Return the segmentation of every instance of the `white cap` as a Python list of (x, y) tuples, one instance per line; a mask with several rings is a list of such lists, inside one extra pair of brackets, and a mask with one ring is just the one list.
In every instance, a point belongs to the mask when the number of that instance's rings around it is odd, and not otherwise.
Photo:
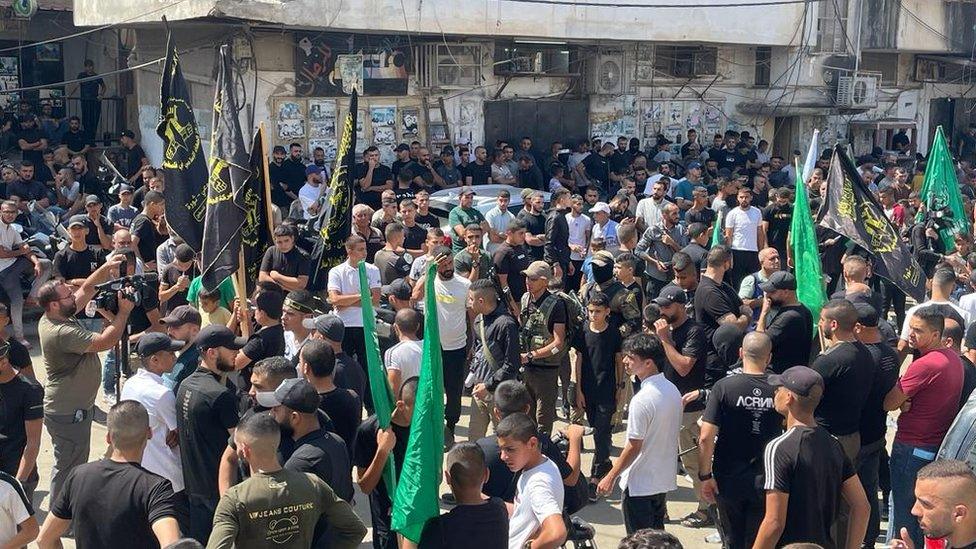
[(611, 212), (609, 205), (605, 202), (599, 201), (601, 202), (597, 202), (591, 207), (590, 212), (601, 212), (609, 215)]

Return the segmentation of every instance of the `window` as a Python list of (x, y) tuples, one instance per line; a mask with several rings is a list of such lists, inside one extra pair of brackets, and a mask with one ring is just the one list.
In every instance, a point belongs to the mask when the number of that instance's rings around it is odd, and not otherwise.
[(897, 85), (898, 67), (898, 54), (894, 53), (886, 53), (864, 52), (863, 51), (859, 68), (864, 71), (875, 72), (881, 74), (881, 84), (885, 86), (892, 86)]
[(539, 74), (567, 76), (579, 74), (581, 69), (578, 48), (563, 44), (548, 44), (497, 42), (494, 49), (494, 74), (499, 75)]
[(414, 62), (414, 71), (421, 86), (427, 88), (433, 87), (450, 88), (469, 88), (479, 85), (481, 81), (482, 50), (480, 45), (450, 44), (422, 44), (415, 47)]
[(755, 49), (755, 61), (754, 86), (767, 87), (770, 85), (771, 61), (771, 47), (762, 46)]
[(658, 45), (655, 48), (654, 67), (656, 72), (662, 75), (677, 78), (690, 78), (704, 76), (711, 76), (716, 75), (717, 47), (681, 46)]
[(846, 53), (848, 49), (847, 22), (848, 22), (848, 0), (824, 0), (819, 3), (819, 10), (817, 22), (817, 51), (825, 53)]

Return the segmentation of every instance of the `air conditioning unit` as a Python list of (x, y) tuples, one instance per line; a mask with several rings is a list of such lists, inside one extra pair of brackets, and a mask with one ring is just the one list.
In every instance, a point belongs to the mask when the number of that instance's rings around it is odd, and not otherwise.
[(837, 85), (836, 103), (838, 107), (852, 109), (868, 109), (876, 107), (878, 103), (879, 78), (875, 76), (854, 75), (856, 76), (839, 76)]
[(441, 44), (422, 44), (415, 47), (414, 67), (419, 86), (423, 88), (458, 89), (468, 89), (481, 85), (482, 49), (480, 45), (452, 44)]
[(600, 95), (616, 95), (626, 93), (628, 89), (630, 80), (623, 54), (619, 52), (598, 55), (590, 61), (587, 81), (589, 93)]

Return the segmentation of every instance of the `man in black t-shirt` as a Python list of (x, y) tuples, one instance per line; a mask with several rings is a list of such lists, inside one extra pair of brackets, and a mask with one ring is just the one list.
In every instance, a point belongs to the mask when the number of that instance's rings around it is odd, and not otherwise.
[(61, 138), (61, 148), (66, 154), (73, 155), (79, 154), (83, 155), (87, 154), (90, 150), (94, 143), (85, 130), (81, 129), (81, 120), (76, 116), (71, 116), (68, 120), (68, 129)]
[(172, 544), (181, 538), (177, 518), (183, 510), (178, 509), (170, 481), (146, 470), (140, 465), (147, 442), (149, 430), (149, 416), (145, 407), (136, 401), (126, 400), (113, 406), (107, 415), (108, 440), (112, 450), (110, 458), (80, 465), (70, 472), (56, 501), (52, 502), (50, 511), (38, 538), (38, 546), (45, 547), (60, 545), (59, 539), (71, 526), (76, 544), (80, 547), (118, 547), (154, 549)]
[(356, 164), (354, 176), (356, 183), (356, 189), (357, 201), (367, 204), (375, 210), (380, 208), (380, 200), (382, 191), (393, 187), (394, 174), (390, 168), (380, 162), (379, 148), (370, 145), (363, 153), (363, 163)]
[(782, 433), (782, 418), (773, 407), (774, 389), (769, 383), (766, 369), (770, 359), (772, 341), (766, 336), (756, 331), (745, 336), (742, 345), (742, 373), (729, 376), (718, 381), (708, 395), (699, 438), (698, 459), (702, 496), (708, 503), (717, 503), (719, 519), (728, 549), (746, 549), (752, 547), (764, 512), (763, 496), (758, 486), (762, 475), (762, 454), (767, 443)]
[[(85, 215), (72, 216), (75, 217), (82, 217), (87, 229), (86, 242), (89, 246), (97, 246), (104, 250), (112, 250), (112, 236), (114, 232), (114, 228), (112, 224), (102, 213), (103, 206), (100, 198), (94, 194), (86, 196), (84, 201), (85, 207)], [(155, 252), (152, 257), (155, 258)]]
[(37, 126), (36, 119), (33, 115), (22, 115), (19, 119), (19, 126), (17, 134), (17, 143), (21, 152), (23, 161), (30, 162), (35, 166), (39, 166), (43, 164), (43, 152), (48, 146), (48, 142), (44, 135)]
[(167, 314), (177, 307), (188, 304), (187, 297), (187, 292), (191, 279), (190, 272), (194, 265), (194, 251), (187, 243), (181, 243), (176, 247), (175, 258), (173, 262), (163, 266), (159, 276), (159, 298), (163, 314)]
[(767, 238), (767, 245), (776, 249), (781, 257), (787, 257), (787, 236), (792, 222), (793, 210), (793, 205), (790, 201), (791, 190), (785, 188), (781, 188), (774, 191), (776, 200), (762, 210), (762, 225)]
[(292, 201), (297, 200), (299, 191), (306, 181), (306, 167), (302, 157), (302, 146), (296, 142), (289, 145), (289, 157), (282, 162), (281, 174), (282, 176), (283, 190), (287, 204), (284, 206), (279, 205), (286, 213)]
[(576, 168), (582, 177), (598, 187), (601, 198), (607, 198), (609, 194), (610, 171), (608, 158), (614, 149), (614, 145), (608, 142), (603, 144), (602, 148), (598, 151), (590, 154), (579, 163)]
[(586, 307), (588, 318), (583, 330), (584, 344), (576, 362), (576, 405), (586, 410), (587, 420), (594, 430), (594, 456), (590, 473), (589, 491), (591, 500), (596, 500), (596, 483), (608, 473), (612, 466), (610, 455), (612, 447), (612, 419), (617, 407), (618, 395), (627, 385), (622, 366), (622, 336), (620, 330), (609, 322), (610, 314), (610, 298), (602, 292), (593, 292), (588, 297)]
[[(766, 493), (765, 512), (754, 547), (771, 548), (800, 542), (817, 544), (825, 548), (859, 546), (866, 529), (869, 506), (857, 476), (839, 441), (817, 423), (813, 415), (824, 393), (824, 381), (816, 371), (805, 366), (793, 366), (780, 375), (770, 375), (767, 380), (776, 390), (773, 403), (777, 412), (786, 417), (787, 432), (767, 443), (763, 456), (764, 472), (763, 487)], [(835, 539), (831, 532), (842, 499), (850, 507), (851, 519), (847, 532), (839, 532), (841, 538), (859, 541), (851, 545), (845, 544), (843, 539)]]
[(130, 227), (133, 246), (146, 271), (155, 273), (157, 269), (156, 260), (156, 250), (168, 237), (161, 234), (158, 227), (163, 225), (165, 212), (165, 200), (162, 193), (155, 191), (148, 191), (144, 197), (143, 211), (134, 218)]
[(211, 324), (200, 330), (196, 342), (200, 355), (200, 367), (179, 385), (177, 392), (177, 421), (181, 459), (188, 502), (189, 527), (185, 534), (203, 543), (208, 540), (218, 499), (217, 474), (220, 459), (227, 445), (228, 434), (232, 434), (238, 422), (238, 409), (235, 387), (225, 382), (225, 376), (236, 369), (234, 363), (235, 356), (245, 343), (244, 338), (238, 338), (225, 326)]
[(470, 442), (456, 444), (445, 456), (445, 474), (456, 504), (448, 513), (431, 518), (425, 525), (419, 543), (420, 549), (451, 549), (459, 547), (470, 549), (495, 549), (507, 547), (509, 516), (504, 502), (496, 497), (485, 497), (482, 493), (482, 487), (488, 479), (485, 454), (477, 444)]
[(306, 288), (308, 280), (309, 266), (309, 260), (307, 256), (302, 250), (295, 246), (295, 229), (288, 225), (280, 225), (274, 229), (274, 246), (266, 250), (262, 259), (258, 278), (259, 282), (274, 284), (283, 291), (292, 291)]
[(708, 354), (705, 379), (705, 387), (709, 387), (726, 375), (729, 364), (725, 364), (721, 361), (712, 341), (712, 337), (720, 324), (729, 323), (735, 324), (744, 332), (752, 317), (752, 311), (743, 304), (736, 291), (726, 283), (722, 282), (724, 275), (731, 268), (732, 255), (728, 247), (722, 245), (712, 246), (706, 260), (706, 270), (702, 275), (695, 293), (694, 301), (695, 319), (703, 327), (708, 343)]
[(531, 253), (532, 257), (536, 260), (543, 261), (546, 241), (546, 217), (543, 212), (544, 202), (544, 198), (541, 192), (533, 192), (523, 206), (523, 209), (517, 214), (516, 219), (521, 220), (525, 225), (525, 241)]
[(777, 271), (772, 274), (767, 281), (759, 284), (764, 296), (756, 328), (757, 331), (766, 333), (773, 342), (773, 354), (769, 366), (771, 373), (781, 373), (791, 366), (806, 365), (809, 361), (814, 327), (812, 315), (807, 307), (798, 301), (796, 295), (796, 280), (794, 275), (787, 271)]
[(247, 390), (250, 386), (250, 366), (267, 357), (284, 355), (285, 348), (284, 331), (281, 321), (283, 309), (284, 297), (278, 292), (270, 290), (258, 293), (254, 300), (255, 305), (254, 320), (257, 328), (248, 339), (246, 343), (237, 355), (234, 362), (237, 369), (244, 369), (241, 373), (241, 378), (244, 385), (242, 389)]
[(524, 222), (519, 219), (514, 219), (509, 224), (506, 230), (506, 239), (493, 254), (492, 260), (494, 268), (503, 296), (503, 301), (508, 304), (512, 311), (517, 311), (522, 297), (526, 290), (524, 270), (535, 260), (525, 243), (526, 227)]
[(404, 381), (399, 390), (396, 405), (388, 429), (381, 429), (375, 415), (370, 416), (358, 428), (354, 453), (354, 461), (356, 468), (356, 481), (361, 491), (369, 496), (373, 533), (373, 549), (398, 549), (397, 534), (391, 530), (392, 495), (383, 478), (383, 469), (392, 452), (397, 477), (403, 465), (410, 432), (410, 427), (416, 395), (418, 378), (414, 377)]
[(284, 147), (280, 145), (275, 145), (272, 151), (272, 158), (268, 165), (268, 169), (271, 189), (271, 200), (274, 205), (287, 212), (293, 199), (285, 193), (287, 188), (286, 181), (286, 173), (284, 163), (287, 153)]
[(478, 145), (475, 149), (475, 160), (467, 166), (465, 175), (466, 185), (485, 185), (489, 183), (491, 178), (491, 162), (487, 161), (488, 153), (486, 148)]
[[(330, 344), (320, 339), (311, 339), (302, 346), (299, 355), (299, 371), (315, 388), (320, 397), (319, 407), (332, 419), (337, 435), (345, 441), (350, 456), (354, 447), (356, 433), (360, 425), (363, 405), (360, 396), (353, 390), (336, 386), (334, 379), (336, 364), (335, 352)], [(313, 330), (315, 325), (315, 319), (307, 319), (303, 324)]]
[(426, 231), (432, 228), (440, 229), (440, 219), (429, 211), (430, 199), (430, 193), (425, 190), (419, 190), (416, 194), (413, 200), (417, 207), (416, 220), (416, 224)]
[[(14, 357), (14, 343), (19, 347), (18, 352), (26, 352), (20, 344), (12, 340), (0, 341), (0, 428), (0, 471), (16, 477), (23, 487), (28, 499), (32, 500), (38, 481), (36, 461), (40, 446), (43, 413), (42, 404), (44, 390), (36, 381), (19, 372), (14, 364), (23, 360), (22, 356)], [(0, 330), (2, 330), (5, 311), (0, 310)], [(29, 354), (26, 362), (30, 365)]]
[[(125, 161), (120, 167), (123, 175), (127, 178), (127, 183), (136, 189), (149, 182), (143, 181), (142, 172), (143, 166), (149, 165), (149, 161), (143, 149), (136, 140), (134, 132), (130, 130), (122, 130), (120, 137), (120, 142), (124, 149)], [(92, 131), (96, 130), (86, 124), (87, 130)]]

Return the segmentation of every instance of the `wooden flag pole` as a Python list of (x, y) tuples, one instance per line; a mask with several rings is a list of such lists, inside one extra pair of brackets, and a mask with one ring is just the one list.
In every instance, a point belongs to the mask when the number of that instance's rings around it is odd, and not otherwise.
[(239, 251), (239, 265), (232, 278), (234, 284), (240, 309), (244, 321), (240, 322), (241, 333), (245, 337), (249, 337), (251, 329), (246, 290), (246, 282), (244, 278), (246, 275), (245, 261), (243, 247), (242, 245)]
[[(263, 185), (264, 199), (269, 234), (273, 234), (274, 226), (274, 218), (273, 214), (274, 208), (271, 198), (271, 187), (272, 182), (270, 178), (267, 143), (264, 122), (259, 123), (259, 129), (261, 148), (262, 166), (265, 184)], [(242, 265), (244, 264), (242, 258)]]

